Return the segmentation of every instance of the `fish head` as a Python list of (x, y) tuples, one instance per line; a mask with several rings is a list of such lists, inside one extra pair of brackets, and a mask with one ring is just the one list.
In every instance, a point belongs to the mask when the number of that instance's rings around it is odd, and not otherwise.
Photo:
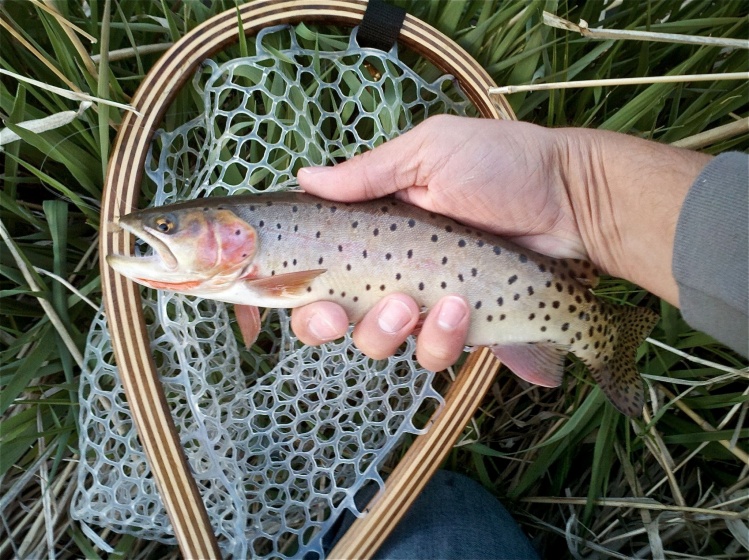
[(149, 287), (199, 295), (209, 290), (219, 288), (247, 273), (257, 248), (257, 234), (255, 229), (226, 207), (216, 207), (188, 205), (156, 208), (134, 212), (120, 218), (119, 223), (120, 227), (146, 242), (153, 250), (152, 254), (143, 256), (109, 255), (107, 261), (117, 272), (139, 283)]

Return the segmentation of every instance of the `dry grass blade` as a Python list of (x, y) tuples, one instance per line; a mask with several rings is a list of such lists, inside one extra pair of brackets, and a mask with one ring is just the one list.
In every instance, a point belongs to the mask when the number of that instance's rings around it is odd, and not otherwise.
[(607, 79), (584, 80), (560, 82), (502, 86), (489, 89), (489, 93), (495, 95), (504, 95), (522, 92), (542, 91), (562, 89), (642, 85), (694, 82), (712, 82), (724, 80), (749, 80), (749, 72), (738, 72), (736, 73), (714, 74), (700, 74), (665, 76)]
[(687, 149), (698, 150), (735, 137), (740, 135), (749, 133), (749, 117), (738, 120), (732, 123), (725, 124), (703, 132), (672, 143), (673, 146), (679, 147)]
[(624, 30), (597, 28), (591, 29), (586, 21), (582, 20), (576, 24), (548, 12), (543, 12), (543, 20), (546, 25), (579, 33), (587, 38), (605, 40), (615, 39), (702, 45), (729, 48), (749, 49), (749, 40), (706, 37), (691, 35), (631, 30)]

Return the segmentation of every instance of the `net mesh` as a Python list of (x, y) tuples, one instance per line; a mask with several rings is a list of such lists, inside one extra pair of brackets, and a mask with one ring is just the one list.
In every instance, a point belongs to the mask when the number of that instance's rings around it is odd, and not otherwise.
[[(350, 337), (319, 347), (305, 347), (293, 336), (286, 311), (267, 310), (258, 342), (249, 350), (238, 344), (233, 317), (223, 303), (144, 289), (143, 305), (152, 350), (177, 429), (223, 553), (227, 556), (298, 557), (310, 552), (324, 557), (324, 538), (345, 509), (361, 515), (354, 498), (367, 483), (381, 486), (389, 455), (414, 434), (443, 400), (432, 387), (433, 375), (413, 362), (414, 344), (410, 339), (396, 355), (384, 361), (371, 361), (357, 350)], [(223, 62), (207, 61), (192, 82), (203, 106), (199, 116), (169, 132), (158, 132), (150, 149), (145, 188), (156, 206), (199, 196), (280, 190), (293, 186), (296, 170), (305, 165), (325, 165), (346, 159), (405, 131), (433, 113), (472, 114), (473, 110), (453, 80), (419, 59), (409, 66), (398, 58), (397, 46), (388, 53), (358, 46), (355, 30), (343, 39), (312, 35), (306, 26), (267, 28), (255, 38), (252, 55)], [(104, 315), (101, 311), (90, 328), (80, 386), (81, 459), (71, 515), (78, 520), (140, 537), (174, 543), (174, 536), (137, 436), (116, 367)]]

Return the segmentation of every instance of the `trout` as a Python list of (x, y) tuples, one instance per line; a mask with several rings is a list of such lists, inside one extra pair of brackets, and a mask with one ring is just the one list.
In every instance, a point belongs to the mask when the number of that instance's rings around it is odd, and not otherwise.
[(636, 351), (659, 318), (649, 310), (601, 301), (590, 291), (599, 278), (590, 263), (577, 259), (557, 259), (539, 255), (494, 235), (461, 224), (453, 220), (389, 198), (353, 204), (332, 202), (295, 192), (202, 199), (134, 212), (120, 218), (119, 225), (153, 247), (150, 256), (109, 255), (107, 261), (118, 273), (146, 286), (247, 306), (291, 308), (326, 299), (340, 304), (355, 323), (382, 297), (395, 291), (407, 294), (426, 310), (447, 293), (465, 296), (472, 309), (467, 345), (488, 346), (513, 373), (533, 384), (552, 388), (561, 385), (565, 357), (570, 351), (583, 362), (612, 404), (628, 417), (640, 415), (644, 400), (642, 383), (635, 365)]

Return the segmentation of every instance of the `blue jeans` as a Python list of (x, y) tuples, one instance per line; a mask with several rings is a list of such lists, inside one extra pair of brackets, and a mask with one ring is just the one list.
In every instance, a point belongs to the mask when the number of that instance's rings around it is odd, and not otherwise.
[[(378, 551), (374, 558), (382, 560), (482, 559), (523, 560), (538, 560), (539, 556), (526, 536), (511, 516), (494, 496), (478, 483), (462, 475), (446, 471), (438, 471)], [(337, 534), (341, 537), (353, 519), (352, 515)]]

